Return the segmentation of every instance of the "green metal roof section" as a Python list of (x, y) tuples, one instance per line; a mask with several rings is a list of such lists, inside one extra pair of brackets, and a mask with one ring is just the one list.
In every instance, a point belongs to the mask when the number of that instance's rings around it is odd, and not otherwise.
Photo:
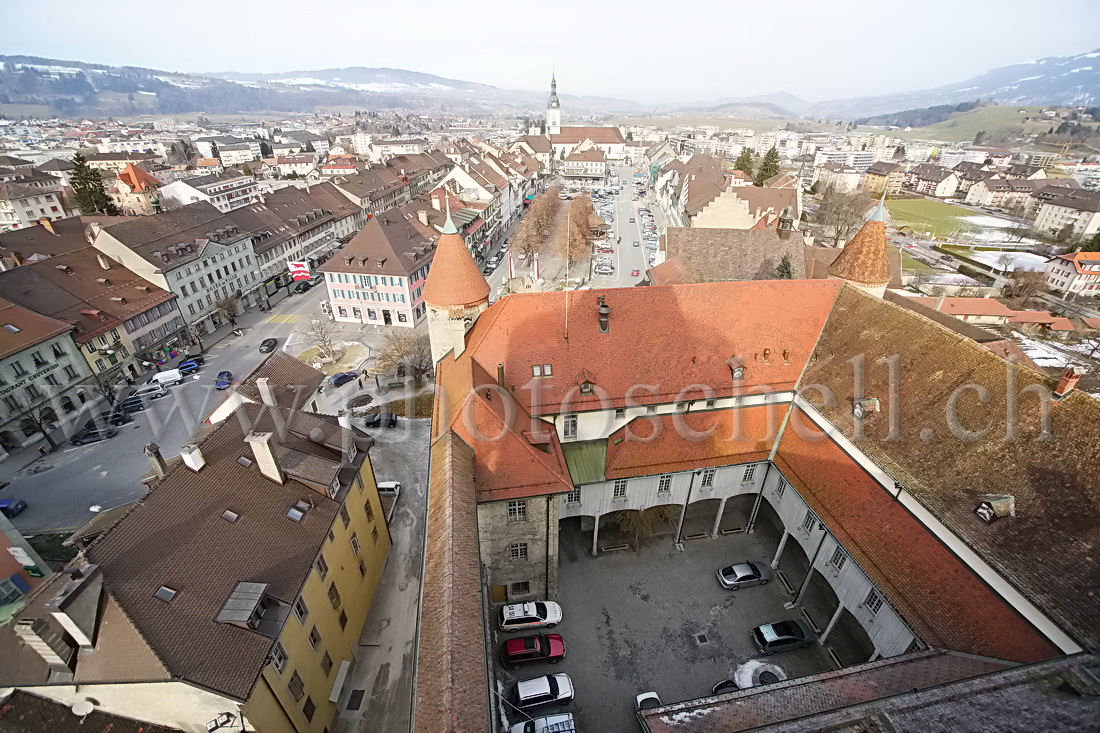
[(607, 457), (607, 440), (575, 442), (562, 444), (562, 450), (572, 481), (574, 485), (601, 482), (606, 480), (604, 471)]

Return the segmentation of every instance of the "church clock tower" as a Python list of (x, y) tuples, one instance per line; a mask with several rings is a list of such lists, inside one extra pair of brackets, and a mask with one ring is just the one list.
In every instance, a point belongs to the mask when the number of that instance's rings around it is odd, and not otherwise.
[(547, 133), (551, 135), (555, 135), (560, 133), (561, 123), (561, 116), (560, 103), (557, 95), (556, 86), (556, 75), (552, 75), (551, 89), (547, 105), (546, 117), (547, 125)]

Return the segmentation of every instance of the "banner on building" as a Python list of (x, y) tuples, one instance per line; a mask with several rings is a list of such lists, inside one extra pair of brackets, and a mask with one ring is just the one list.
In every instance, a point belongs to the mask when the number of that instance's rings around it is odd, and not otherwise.
[(312, 279), (307, 262), (288, 262), (288, 270), (292, 280), (296, 281), (301, 280), (308, 280)]

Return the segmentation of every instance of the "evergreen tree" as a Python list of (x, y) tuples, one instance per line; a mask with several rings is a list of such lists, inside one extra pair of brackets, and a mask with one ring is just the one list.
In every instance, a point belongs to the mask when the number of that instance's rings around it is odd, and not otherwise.
[(1100, 252), (1100, 232), (1099, 232), (1082, 244), (1082, 251), (1093, 252)]
[(215, 142), (211, 142), (210, 146), (211, 150), (211, 156), (214, 158), (220, 159), (220, 152)]
[(272, 146), (265, 140), (260, 139), (260, 143), (261, 153), (261, 157), (265, 158), (269, 158), (273, 156)]
[(72, 160), (74, 167), (70, 175), (70, 182), (78, 205), (82, 213), (86, 215), (98, 214), (118, 216), (122, 213), (109, 197), (97, 170), (90, 168), (84, 156), (79, 153)]
[(790, 254), (785, 254), (778, 265), (776, 272), (776, 279), (794, 279), (794, 270)]
[(773, 145), (764, 156), (756, 173), (754, 180), (754, 185), (760, 187), (764, 186), (765, 181), (780, 173), (781, 171), (779, 153)]
[(743, 147), (735, 163), (735, 168), (741, 171), (749, 177), (753, 177), (753, 152), (747, 147)]
[(315, 149), (311, 141), (307, 141), (307, 142), (302, 152), (309, 153), (316, 153)]

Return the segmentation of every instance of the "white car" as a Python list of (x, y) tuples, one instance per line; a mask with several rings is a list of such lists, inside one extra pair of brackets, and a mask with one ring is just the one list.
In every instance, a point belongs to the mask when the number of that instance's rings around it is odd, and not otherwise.
[(515, 724), (510, 729), (509, 733), (573, 733), (577, 731), (572, 713), (562, 713), (529, 720)]
[(528, 708), (553, 703), (567, 705), (574, 698), (574, 688), (568, 674), (560, 673), (517, 682), (515, 696), (515, 703), (518, 708)]
[(544, 628), (553, 628), (563, 617), (561, 606), (555, 602), (548, 602), (536, 601), (532, 602), (509, 604), (502, 607), (499, 616), (499, 627), (505, 631), (514, 631), (523, 629)]

